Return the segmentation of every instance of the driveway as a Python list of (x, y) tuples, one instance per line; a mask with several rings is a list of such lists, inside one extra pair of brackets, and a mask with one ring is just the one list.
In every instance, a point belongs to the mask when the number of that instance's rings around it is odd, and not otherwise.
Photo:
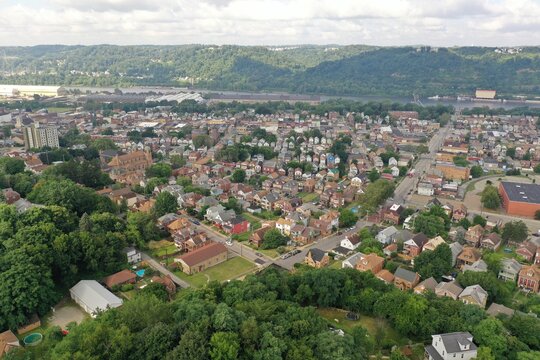
[(67, 324), (75, 321), (78, 325), (88, 316), (81, 308), (74, 304), (67, 304), (65, 305), (57, 305), (54, 309), (51, 316), (48, 319), (48, 323), (51, 325), (55, 325), (65, 329)]

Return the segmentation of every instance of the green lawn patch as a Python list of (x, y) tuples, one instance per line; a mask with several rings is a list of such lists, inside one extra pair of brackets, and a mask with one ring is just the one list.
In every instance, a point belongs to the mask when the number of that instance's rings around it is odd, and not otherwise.
[(349, 320), (346, 317), (347, 311), (333, 308), (320, 308), (316, 310), (321, 316), (327, 320), (334, 326), (350, 333), (354, 327), (361, 326), (365, 328), (369, 333), (371, 337), (382, 336), (382, 342), (387, 341), (392, 341), (399, 345), (404, 345), (408, 344), (408, 339), (402, 336), (388, 324), (388, 322), (384, 319), (377, 318), (363, 315), (359, 315), (359, 319), (355, 321)]
[(316, 193), (303, 193), (301, 193), (306, 195), (301, 196), (303, 202), (310, 202), (314, 201), (319, 198), (319, 195)]
[(258, 224), (260, 227), (261, 221), (260, 223), (260, 219), (249, 213), (245, 212), (243, 214), (242, 212), (242, 217), (249, 222), (252, 228)]
[(210, 281), (215, 281), (223, 282), (228, 280), (232, 280), (245, 274), (255, 269), (255, 265), (251, 262), (241, 257), (237, 256), (223, 263), (219, 264), (204, 271), (193, 275), (188, 275), (180, 271), (174, 272), (177, 276), (191, 284), (194, 287), (202, 287)]
[(329, 268), (336, 269), (341, 269), (342, 267), (342, 261), (340, 260), (332, 260), (329, 266)]
[(168, 241), (164, 240), (159, 240), (161, 241), (153, 241), (149, 242), (149, 247), (151, 256), (155, 258), (161, 258), (162, 256), (171, 255), (177, 253), (178, 251), (177, 247), (172, 243)]

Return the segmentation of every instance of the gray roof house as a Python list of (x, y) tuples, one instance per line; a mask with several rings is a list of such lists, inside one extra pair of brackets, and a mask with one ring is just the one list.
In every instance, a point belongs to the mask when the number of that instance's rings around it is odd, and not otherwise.
[(468, 332), (457, 332), (452, 333), (432, 335), (432, 344), (425, 347), (425, 359), (430, 360), (442, 360), (459, 359), (470, 360), (477, 357), (477, 347), (473, 341), (473, 336)]
[(382, 230), (376, 235), (376, 239), (383, 244), (388, 244), (392, 242), (393, 242), (394, 238), (398, 232), (398, 231), (393, 225)]
[(365, 256), (365, 255), (359, 252), (358, 252), (346, 259), (342, 262), (342, 268), (355, 268), (357, 263), (361, 260), (361, 258)]
[(122, 305), (122, 300), (94, 280), (80, 280), (75, 286), (70, 289), (71, 298), (89, 314), (93, 317), (95, 317), (99, 311), (105, 311), (111, 308), (115, 308)]
[(463, 290), (457, 283), (453, 282), (441, 282), (436, 286), (435, 291), (436, 295), (439, 296), (446, 296), (451, 298), (455, 300), (457, 300), (459, 296)]
[(501, 314), (505, 315), (509, 317), (513, 316), (515, 312), (516, 311), (512, 309), (500, 304), (494, 303), (492, 303), (488, 308), (486, 311), (487, 313), (488, 314), (495, 317)]
[(467, 304), (471, 304), (480, 306), (485, 309), (488, 297), (488, 293), (479, 285), (472, 285), (467, 287), (460, 293), (459, 298), (460, 300)]
[(498, 278), (505, 281), (516, 281), (518, 275), (522, 267), (522, 266), (516, 259), (507, 258), (501, 261), (501, 269), (498, 274)]
[(454, 242), (449, 245), (452, 255), (452, 266), (455, 266), (457, 259), (457, 258), (462, 251), (463, 250), (463, 246), (459, 243), (458, 242)]
[(488, 270), (488, 266), (481, 258), (470, 265), (464, 265), (462, 270), (463, 272), (467, 271), (480, 272), (487, 272)]

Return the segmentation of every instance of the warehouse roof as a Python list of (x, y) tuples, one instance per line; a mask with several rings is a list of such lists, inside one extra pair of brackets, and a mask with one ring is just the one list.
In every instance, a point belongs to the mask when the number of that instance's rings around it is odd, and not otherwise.
[(77, 297), (80, 301), (84, 303), (89, 310), (93, 313), (95, 313), (99, 310), (106, 310), (109, 308), (114, 308), (122, 305), (122, 300), (116, 296), (94, 280), (82, 280), (70, 289), (71, 294)]
[(501, 186), (502, 186), (510, 201), (523, 202), (529, 203), (540, 204), (540, 185), (538, 184), (517, 183), (513, 182), (501, 182)]

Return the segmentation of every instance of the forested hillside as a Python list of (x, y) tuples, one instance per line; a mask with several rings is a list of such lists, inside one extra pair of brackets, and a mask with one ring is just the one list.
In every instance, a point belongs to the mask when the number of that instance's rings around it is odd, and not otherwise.
[(422, 96), (472, 94), (476, 88), (496, 89), (499, 94), (536, 96), (540, 94), (540, 48), (525, 48), (519, 53), (512, 54), (496, 52), (494, 48), (469, 47), (465, 48), (370, 47), (366, 46), (303, 46), (286, 48), (194, 45), (172, 46), (69, 46), (56, 45), (28, 47), (0, 47), (0, 83), (107, 86), (154, 85), (193, 85), (197, 87), (220, 90), (265, 91), (282, 91), (334, 95), (370, 95), (409, 96), (414, 93)]

